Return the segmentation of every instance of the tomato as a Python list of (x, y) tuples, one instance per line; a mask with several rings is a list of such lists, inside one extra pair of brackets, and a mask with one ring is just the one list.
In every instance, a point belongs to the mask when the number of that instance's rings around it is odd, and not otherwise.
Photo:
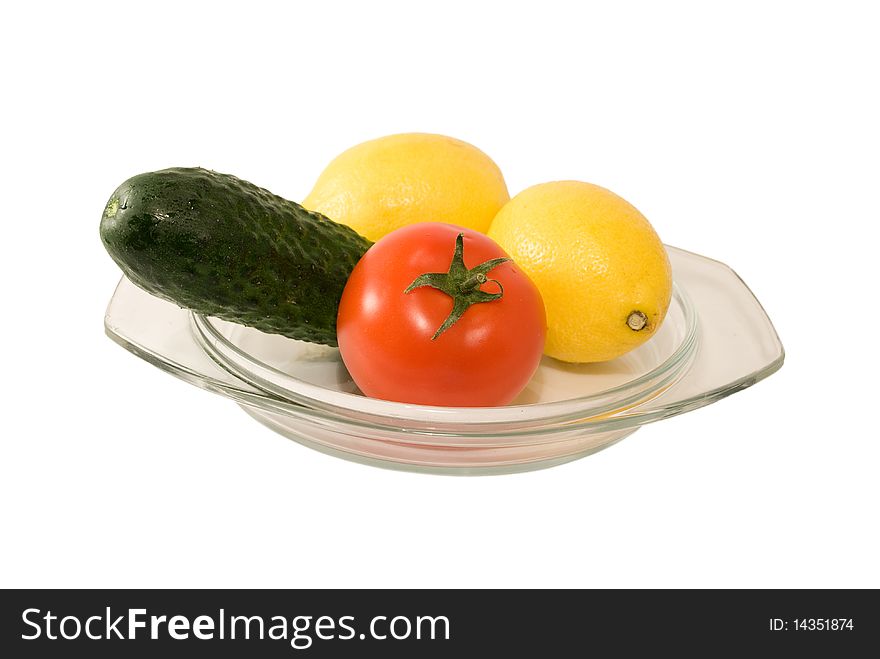
[(403, 227), (386, 235), (370, 248), (355, 267), (344, 289), (338, 312), (337, 337), (341, 356), (352, 378), (365, 395), (386, 400), (439, 406), (496, 406), (509, 404), (525, 387), (540, 363), (546, 334), (546, 320), (543, 302), (536, 286), (496, 243), (482, 233), (449, 224), (421, 223)]

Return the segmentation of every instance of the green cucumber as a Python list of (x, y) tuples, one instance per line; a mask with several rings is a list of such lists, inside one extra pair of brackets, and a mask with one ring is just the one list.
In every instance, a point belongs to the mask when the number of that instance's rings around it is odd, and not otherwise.
[(193, 311), (295, 339), (336, 346), (336, 315), (341, 294), (353, 268), (372, 243), (351, 229), (236, 177), (199, 168), (173, 168), (134, 176), (117, 188), (106, 205), (100, 224), (100, 236), (109, 254), (132, 282), (150, 293)]

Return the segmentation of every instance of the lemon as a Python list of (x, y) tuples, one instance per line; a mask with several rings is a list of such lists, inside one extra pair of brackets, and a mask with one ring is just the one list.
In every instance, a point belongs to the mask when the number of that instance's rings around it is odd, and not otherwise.
[(306, 208), (320, 212), (335, 221), (349, 226), (373, 242), (397, 228), (414, 223), (430, 221), (456, 224), (485, 233), (497, 212), (510, 199), (507, 187), (499, 168), (486, 154), (468, 143), (446, 136), (422, 133), (407, 133), (388, 136), (358, 144), (337, 156), (320, 175), (314, 187), (303, 203)]
[(579, 181), (560, 181), (536, 185), (521, 192), (503, 207), (491, 224), (488, 235), (500, 245), (538, 286), (544, 300), (548, 325), (545, 354), (567, 362), (595, 362), (613, 359), (637, 347), (654, 335), (664, 319), (670, 303), (672, 284), (671, 266), (661, 241), (649, 222), (633, 205), (605, 188)]

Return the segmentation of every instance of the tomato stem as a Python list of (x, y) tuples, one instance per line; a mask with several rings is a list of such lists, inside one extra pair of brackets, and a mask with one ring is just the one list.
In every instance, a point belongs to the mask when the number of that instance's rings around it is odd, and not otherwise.
[(479, 272), (466, 279), (460, 286), (461, 292), (467, 292), (487, 282), (488, 278), (484, 273)]
[[(491, 259), (469, 269), (465, 266), (463, 258), (463, 233), (459, 233), (456, 239), (454, 251), (449, 270), (445, 273), (424, 273), (415, 279), (403, 293), (407, 294), (419, 287), (429, 286), (445, 293), (453, 298), (453, 309), (431, 338), (435, 340), (459, 320), (472, 304), (488, 302), (500, 299), (503, 295), (503, 287), (498, 280), (488, 278), (487, 273), (499, 265), (512, 259), (505, 257)], [(490, 282), (497, 284), (499, 291), (492, 293), (481, 290), (480, 286)]]

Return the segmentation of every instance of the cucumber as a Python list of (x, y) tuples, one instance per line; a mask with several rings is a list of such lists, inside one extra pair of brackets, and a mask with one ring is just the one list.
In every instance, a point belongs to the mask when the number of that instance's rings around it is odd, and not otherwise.
[(352, 269), (372, 243), (353, 230), (237, 177), (199, 168), (175, 168), (136, 175), (120, 185), (107, 202), (100, 224), (100, 237), (110, 255), (131, 281), (150, 293), (193, 311), (295, 339), (336, 346), (336, 319), (339, 300)]

